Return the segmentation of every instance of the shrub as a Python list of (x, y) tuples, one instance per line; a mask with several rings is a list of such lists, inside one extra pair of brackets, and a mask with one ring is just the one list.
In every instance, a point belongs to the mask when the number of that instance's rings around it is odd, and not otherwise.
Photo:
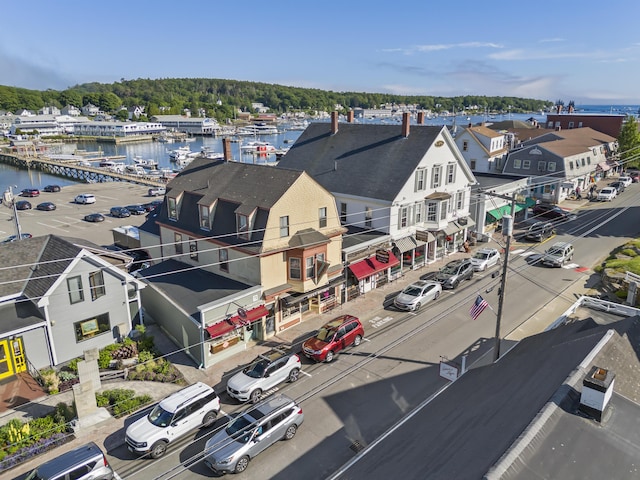
[(71, 372), (75, 373), (77, 376), (78, 368), (78, 362), (84, 359), (78, 357), (76, 358), (72, 359), (67, 366), (67, 369)]
[(154, 358), (154, 354), (147, 350), (144, 350), (139, 352), (138, 357), (138, 363), (141, 364), (146, 364), (147, 362), (151, 362)]
[(46, 368), (48, 369), (41, 370), (40, 374), (44, 382), (46, 387), (49, 394), (54, 394), (58, 393), (60, 380), (56, 371), (51, 368)]
[(105, 369), (109, 368), (112, 359), (111, 352), (110, 350), (104, 349), (99, 351), (98, 365), (100, 369)]
[(96, 395), (98, 406), (110, 408), (111, 412), (116, 418), (127, 414), (151, 402), (152, 398), (148, 395), (135, 396), (134, 390), (124, 389), (114, 389), (105, 391)]
[(74, 373), (70, 371), (67, 371), (63, 370), (58, 373), (59, 380), (62, 382), (66, 382), (78, 378), (77, 374)]

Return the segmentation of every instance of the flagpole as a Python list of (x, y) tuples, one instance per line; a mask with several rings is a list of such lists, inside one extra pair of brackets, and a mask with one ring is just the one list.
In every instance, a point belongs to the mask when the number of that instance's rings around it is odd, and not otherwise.
[(505, 255), (502, 268), (501, 286), (499, 292), (499, 299), (496, 323), (494, 357), (494, 362), (498, 360), (500, 355), (500, 329), (503, 309), (503, 305), (506, 287), (507, 273), (509, 255), (513, 224), (513, 219), (515, 214), (516, 200), (516, 193), (514, 192), (511, 199), (511, 208), (509, 221), (505, 222), (503, 216), (503, 225), (502, 229), (504, 234), (506, 233)]

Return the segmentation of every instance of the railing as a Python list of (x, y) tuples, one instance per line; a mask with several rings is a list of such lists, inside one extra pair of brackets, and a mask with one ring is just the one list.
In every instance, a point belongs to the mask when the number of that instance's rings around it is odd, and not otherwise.
[(27, 369), (30, 375), (37, 381), (40, 386), (44, 388), (45, 386), (45, 382), (39, 371), (29, 360), (25, 355), (26, 365), (27, 363)]

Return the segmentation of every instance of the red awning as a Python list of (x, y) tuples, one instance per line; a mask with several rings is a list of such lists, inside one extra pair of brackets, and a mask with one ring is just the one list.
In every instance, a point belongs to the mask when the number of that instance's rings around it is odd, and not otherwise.
[(374, 274), (394, 266), (399, 265), (399, 261), (391, 251), (388, 252), (389, 260), (387, 263), (383, 263), (377, 260), (375, 256), (372, 256), (364, 260), (349, 265), (349, 268), (359, 281)]
[(261, 319), (269, 313), (268, 309), (263, 305), (260, 306), (247, 311), (246, 312), (246, 316), (243, 318), (238, 315), (231, 317), (230, 321), (237, 325), (245, 325)]
[(216, 338), (221, 336), (232, 331), (236, 328), (236, 324), (231, 323), (225, 319), (221, 321), (205, 328), (209, 334), (210, 338)]

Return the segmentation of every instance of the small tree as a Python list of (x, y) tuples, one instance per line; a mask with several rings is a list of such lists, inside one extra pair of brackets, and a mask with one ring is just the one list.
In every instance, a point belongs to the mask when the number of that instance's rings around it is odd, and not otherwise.
[(621, 161), (627, 168), (632, 166), (636, 167), (640, 165), (640, 133), (638, 129), (638, 123), (636, 117), (632, 115), (628, 115), (625, 119), (618, 137), (618, 149)]

